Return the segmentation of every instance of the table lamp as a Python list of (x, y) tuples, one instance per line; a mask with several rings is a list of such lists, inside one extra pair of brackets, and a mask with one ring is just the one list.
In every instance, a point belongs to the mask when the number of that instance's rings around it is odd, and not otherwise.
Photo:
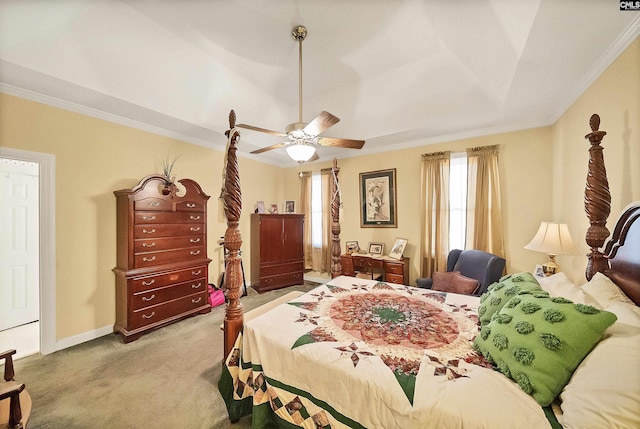
[(533, 238), (524, 248), (530, 250), (548, 253), (550, 260), (543, 265), (543, 271), (546, 277), (559, 272), (559, 267), (555, 260), (555, 256), (563, 254), (577, 254), (578, 250), (573, 242), (568, 229), (567, 224), (554, 222), (541, 222), (539, 229)]

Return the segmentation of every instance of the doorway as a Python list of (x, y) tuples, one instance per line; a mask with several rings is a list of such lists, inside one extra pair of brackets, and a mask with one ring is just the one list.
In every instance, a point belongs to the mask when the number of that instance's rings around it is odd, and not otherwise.
[[(31, 333), (35, 328), (40, 353), (47, 354), (56, 351), (55, 284), (55, 159), (53, 155), (6, 148), (0, 148), (0, 156), (3, 160), (3, 184), (12, 183), (15, 188), (31, 195), (37, 195), (36, 200), (31, 202), (34, 213), (27, 215), (23, 212), (23, 203), (15, 204), (10, 215), (1, 217), (2, 223), (3, 235), (16, 234), (11, 240), (19, 248), (31, 239), (37, 242), (29, 248), (36, 247), (38, 251), (32, 260), (23, 252), (15, 252), (21, 260), (17, 260), (13, 266), (3, 265), (2, 269), (11, 271), (11, 275), (5, 275), (4, 279), (11, 279), (0, 296), (3, 301), (10, 296), (10, 302), (6, 305), (11, 314), (0, 321), (6, 335), (9, 330), (5, 327), (17, 324), (20, 331), (14, 335), (35, 335)], [(37, 293), (27, 293), (28, 283), (35, 281)], [(30, 264), (36, 264), (34, 269), (21, 268)], [(11, 192), (1, 191), (5, 199)], [(23, 355), (22, 350), (17, 350), (17, 356)], [(38, 272), (37, 279), (33, 280), (34, 272)], [(3, 201), (3, 207), (12, 206)], [(3, 305), (2, 312), (6, 311)], [(34, 228), (38, 234), (33, 233)], [(13, 219), (10, 223), (7, 219)]]

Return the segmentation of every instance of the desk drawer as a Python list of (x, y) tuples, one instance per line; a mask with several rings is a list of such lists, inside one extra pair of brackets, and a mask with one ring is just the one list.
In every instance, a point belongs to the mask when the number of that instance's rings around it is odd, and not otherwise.
[(385, 261), (384, 268), (386, 273), (398, 274), (402, 275), (403, 274), (404, 264), (387, 261)]
[(385, 281), (389, 283), (400, 284), (404, 284), (404, 276), (402, 275), (394, 274), (387, 272), (385, 274)]

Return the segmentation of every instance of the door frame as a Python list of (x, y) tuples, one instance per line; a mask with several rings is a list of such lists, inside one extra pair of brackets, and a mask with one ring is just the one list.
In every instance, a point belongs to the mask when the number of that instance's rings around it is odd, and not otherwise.
[(56, 277), (55, 262), (56, 258), (55, 237), (55, 155), (0, 147), (0, 157), (30, 162), (39, 163), (39, 220), (40, 236), (39, 240), (40, 252), (39, 256), (40, 274), (40, 353), (45, 355), (56, 351)]

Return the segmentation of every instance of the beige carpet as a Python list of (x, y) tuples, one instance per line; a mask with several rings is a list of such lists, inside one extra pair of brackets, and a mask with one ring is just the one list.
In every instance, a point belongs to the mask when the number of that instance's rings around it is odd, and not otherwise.
[[(217, 383), (221, 370), (223, 334), (219, 327), (224, 317), (224, 305), (213, 308), (211, 314), (195, 316), (154, 331), (129, 344), (124, 344), (119, 336), (109, 335), (46, 356), (36, 355), (23, 358), (15, 363), (17, 380), (25, 383), (33, 401), (33, 410), (28, 429), (61, 428), (69, 429), (108, 428), (227, 428), (242, 429), (251, 427), (251, 418), (247, 417), (232, 425), (228, 420), (225, 405), (217, 389)], [(293, 290), (309, 291), (315, 284), (307, 284), (259, 294), (250, 288), (248, 296), (240, 298), (246, 311)]]

